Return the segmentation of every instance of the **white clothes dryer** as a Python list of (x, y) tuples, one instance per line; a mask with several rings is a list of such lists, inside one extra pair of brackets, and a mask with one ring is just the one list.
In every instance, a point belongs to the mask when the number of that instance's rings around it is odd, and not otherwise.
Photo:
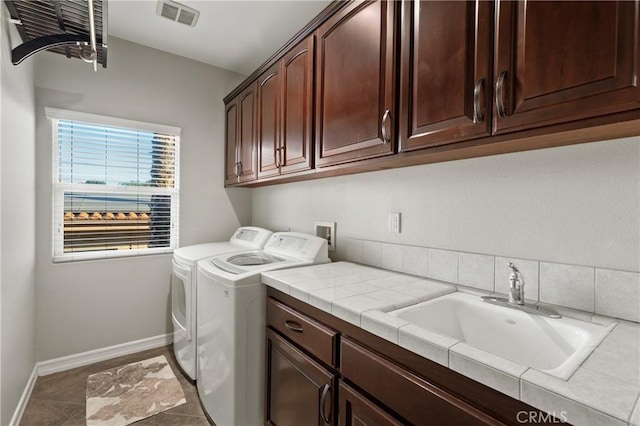
[(263, 250), (256, 250), (219, 256), (198, 262), (198, 310), (198, 361), (197, 365), (198, 371), (197, 390), (204, 409), (213, 422), (219, 426), (244, 426), (263, 425), (264, 386), (266, 291), (265, 285), (261, 283), (261, 272), (329, 262), (327, 240), (311, 235), (291, 232), (273, 233)]
[(254, 227), (239, 227), (228, 241), (201, 244), (182, 247), (174, 250), (172, 263), (171, 296), (173, 332), (173, 349), (177, 360), (184, 373), (194, 381), (197, 377), (196, 364), (197, 360), (196, 351), (196, 280), (197, 276), (196, 271), (197, 262), (205, 258), (226, 253), (245, 251), (249, 249), (262, 249), (273, 232), (262, 228)]

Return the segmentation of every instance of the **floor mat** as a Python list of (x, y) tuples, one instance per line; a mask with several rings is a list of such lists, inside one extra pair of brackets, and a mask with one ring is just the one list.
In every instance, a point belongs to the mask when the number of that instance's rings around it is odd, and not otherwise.
[(86, 414), (87, 426), (123, 426), (154, 415), (186, 403), (183, 389), (174, 374), (164, 355), (125, 365), (90, 375), (87, 382), (86, 401)]

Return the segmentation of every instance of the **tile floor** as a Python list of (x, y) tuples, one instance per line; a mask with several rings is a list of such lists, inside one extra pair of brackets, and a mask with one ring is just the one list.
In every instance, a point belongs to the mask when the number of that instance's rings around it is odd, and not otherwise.
[(165, 355), (183, 388), (187, 403), (135, 423), (134, 426), (209, 426), (210, 424), (203, 411), (198, 398), (195, 385), (185, 378), (176, 363), (171, 346), (158, 348), (108, 360), (62, 372), (44, 376), (38, 378), (22, 419), (20, 426), (77, 426), (86, 425), (85, 416), (85, 395), (87, 379), (89, 375), (111, 368), (161, 355)]

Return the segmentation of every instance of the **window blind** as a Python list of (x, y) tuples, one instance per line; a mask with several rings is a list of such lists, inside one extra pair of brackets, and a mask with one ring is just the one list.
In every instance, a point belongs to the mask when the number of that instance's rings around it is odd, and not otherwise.
[(177, 245), (179, 193), (178, 176), (179, 129), (170, 127), (47, 108), (47, 115), (53, 122), (54, 167), (53, 180), (53, 261), (62, 261), (171, 252)]

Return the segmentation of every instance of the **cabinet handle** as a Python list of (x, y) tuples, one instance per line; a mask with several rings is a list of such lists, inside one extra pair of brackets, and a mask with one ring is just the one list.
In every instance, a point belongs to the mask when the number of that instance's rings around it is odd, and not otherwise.
[(243, 172), (242, 161), (238, 162), (238, 177), (241, 177)]
[(299, 323), (289, 320), (285, 320), (284, 323), (285, 327), (295, 332), (301, 333), (303, 332), (303, 328)]
[(328, 384), (324, 384), (320, 399), (320, 403), (319, 407), (320, 415), (325, 424), (330, 424), (331, 408), (331, 404), (329, 407), (329, 414), (325, 414), (325, 408), (324, 410), (325, 403), (327, 396), (330, 392), (330, 385)]
[(384, 113), (381, 122), (381, 130), (383, 142), (384, 144), (388, 144), (391, 142), (388, 136), (386, 126), (387, 122), (390, 118), (390, 111), (388, 108)]
[(234, 165), (234, 172), (237, 178), (238, 176), (239, 178), (239, 162), (236, 162)]
[(276, 148), (274, 152), (274, 161), (276, 168), (278, 168), (279, 169), (281, 167), (279, 154), (280, 148)]
[[(279, 162), (280, 166), (278, 167), (282, 168), (285, 163), (283, 162), (284, 154), (283, 154), (285, 151), (285, 146), (281, 146), (279, 150)], [(286, 158), (285, 159), (286, 161)]]
[(480, 99), (480, 95), (485, 81), (484, 77), (478, 80), (475, 86), (473, 96), (474, 107), (473, 120), (474, 123), (480, 123), (484, 121), (484, 116), (481, 110)]
[(496, 84), (496, 104), (498, 115), (502, 118), (506, 117), (506, 114), (503, 97), (504, 86), (504, 82), (507, 75), (507, 71), (502, 71), (499, 75)]

